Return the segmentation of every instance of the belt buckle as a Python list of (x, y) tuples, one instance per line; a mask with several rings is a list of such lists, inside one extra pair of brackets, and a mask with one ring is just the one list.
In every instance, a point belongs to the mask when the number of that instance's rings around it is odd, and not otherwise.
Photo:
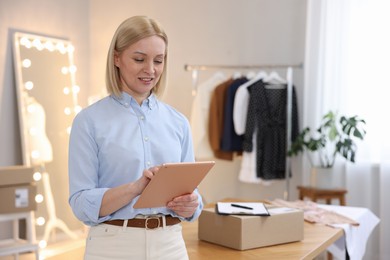
[[(145, 219), (145, 228), (146, 230), (150, 230), (155, 229), (160, 227), (160, 217), (149, 217)], [(153, 228), (149, 228), (148, 225), (149, 220), (152, 220), (155, 219), (158, 221), (157, 226)]]

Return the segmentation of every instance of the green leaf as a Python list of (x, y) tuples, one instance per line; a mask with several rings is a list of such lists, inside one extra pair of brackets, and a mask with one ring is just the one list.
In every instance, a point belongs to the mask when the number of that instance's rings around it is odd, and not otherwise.
[(313, 152), (319, 152), (320, 156), (320, 160), (323, 165), (332, 166), (338, 153), (347, 160), (354, 162), (357, 148), (353, 138), (355, 138), (363, 140), (366, 133), (364, 127), (366, 123), (365, 121), (357, 116), (350, 117), (342, 116), (338, 117), (337, 113), (330, 111), (323, 116), (320, 126), (316, 130), (315, 135), (311, 135), (309, 127), (304, 128), (293, 142), (288, 153), (289, 156), (296, 155), (304, 151)]

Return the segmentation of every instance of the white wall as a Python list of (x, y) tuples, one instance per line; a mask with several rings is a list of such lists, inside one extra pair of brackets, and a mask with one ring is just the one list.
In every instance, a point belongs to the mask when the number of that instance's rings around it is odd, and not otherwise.
[[(0, 166), (21, 164), (21, 156), (15, 90), (14, 83), (9, 29), (14, 28), (68, 38), (75, 44), (75, 62), (78, 67), (77, 80), (81, 88), (81, 103), (85, 105), (87, 96), (99, 95), (104, 88), (105, 62), (109, 43), (116, 27), (126, 18), (133, 15), (145, 14), (159, 20), (163, 25), (169, 37), (169, 85), (164, 100), (183, 112), (186, 116), (190, 117), (191, 91), (191, 73), (184, 71), (184, 64), (240, 64), (244, 65), (259, 64), (301, 63), (304, 59), (304, 51), (306, 0), (248, 0), (244, 1), (230, 0), (167, 0), (163, 1), (147, 0), (95, 0), (89, 1), (69, 0), (65, 1), (41, 0), (1, 0), (0, 5), (0, 99)], [(218, 160), (215, 168), (200, 187), (207, 201), (213, 201), (226, 197), (269, 199), (283, 196), (286, 182), (279, 182), (267, 187), (259, 185), (238, 183), (237, 178), (241, 160), (230, 162)], [(52, 184), (59, 215), (73, 228), (80, 226), (71, 214), (67, 201), (68, 192), (61, 183), (54, 180)], [(295, 185), (301, 182), (300, 166), (294, 166), (293, 178), (291, 182), (291, 197), (296, 197)], [(303, 71), (298, 69), (294, 74), (295, 84), (298, 91), (300, 105), (302, 97)], [(200, 81), (207, 79), (213, 72), (205, 72), (200, 74)]]

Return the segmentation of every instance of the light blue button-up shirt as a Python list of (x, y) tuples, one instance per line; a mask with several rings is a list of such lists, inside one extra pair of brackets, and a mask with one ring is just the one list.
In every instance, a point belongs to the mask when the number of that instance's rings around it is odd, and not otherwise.
[[(69, 202), (76, 217), (88, 225), (94, 225), (112, 219), (130, 219), (139, 214), (147, 215), (158, 214), (177, 216), (174, 212), (165, 207), (141, 209), (134, 209), (133, 206), (138, 197), (122, 208), (108, 216), (99, 217), (99, 212), (104, 193), (110, 188), (134, 181), (140, 178), (144, 169), (170, 162), (194, 162), (193, 147), (189, 123), (186, 117), (170, 106), (158, 100), (154, 94), (144, 101), (141, 106), (127, 93), (123, 92), (120, 98), (113, 95), (104, 98), (81, 111), (74, 119), (70, 136), (69, 155), (69, 177), (70, 193)], [(203, 206), (201, 197), (197, 191), (200, 205), (195, 213), (188, 221), (196, 219), (200, 214)]]

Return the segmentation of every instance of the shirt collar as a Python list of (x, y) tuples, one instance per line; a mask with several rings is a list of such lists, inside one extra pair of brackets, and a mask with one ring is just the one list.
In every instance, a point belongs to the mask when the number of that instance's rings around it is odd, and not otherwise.
[[(138, 106), (137, 102), (132, 96), (127, 93), (122, 91), (120, 97), (114, 96), (116, 95), (111, 95), (113, 98), (123, 106), (127, 108), (131, 106), (132, 103), (137, 104)], [(157, 104), (157, 98), (153, 92), (148, 98), (144, 100), (142, 106), (146, 106), (151, 110), (155, 108)]]

